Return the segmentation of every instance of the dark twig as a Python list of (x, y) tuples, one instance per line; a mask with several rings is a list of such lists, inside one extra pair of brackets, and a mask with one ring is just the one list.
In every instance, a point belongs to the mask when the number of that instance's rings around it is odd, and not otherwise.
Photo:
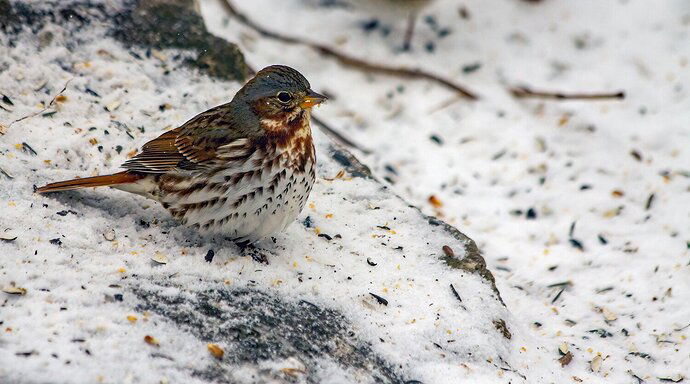
[(354, 148), (365, 154), (370, 154), (371, 150), (363, 148), (348, 138), (344, 136), (326, 123), (326, 122), (318, 118), (312, 114), (311, 118), (316, 124), (320, 126), (321, 130), (341, 144), (349, 147)]
[(593, 94), (575, 93), (549, 92), (545, 91), (536, 91), (527, 87), (512, 87), (508, 89), (512, 95), (517, 98), (532, 98), (558, 100), (599, 100), (616, 99), (621, 100), (625, 98), (625, 93), (621, 91), (614, 93), (591, 93)]
[(414, 68), (396, 67), (373, 63), (339, 52), (328, 46), (271, 31), (259, 25), (235, 8), (230, 0), (224, 0), (223, 3), (227, 11), (239, 21), (246, 26), (254, 30), (263, 36), (291, 44), (305, 45), (315, 50), (324, 55), (334, 58), (343, 64), (363, 70), (368, 72), (372, 72), (395, 76), (429, 80), (445, 86), (457, 92), (461, 95), (471, 100), (477, 100), (478, 96), (473, 93), (462, 86), (442, 77), (418, 68)]
[(460, 302), (460, 306), (465, 310), (467, 310), (463, 303), (462, 299), (457, 291), (453, 285), (454, 284), (450, 284), (450, 287), (453, 294), (459, 301)]

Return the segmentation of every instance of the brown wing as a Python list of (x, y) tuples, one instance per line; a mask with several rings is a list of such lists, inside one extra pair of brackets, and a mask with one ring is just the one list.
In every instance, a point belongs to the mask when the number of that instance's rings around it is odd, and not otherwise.
[(159, 174), (165, 173), (178, 169), (193, 170), (205, 168), (217, 158), (217, 148), (244, 136), (233, 126), (232, 119), (228, 119), (230, 107), (227, 103), (199, 114), (180, 127), (167, 132), (144, 145), (141, 152), (121, 166), (127, 170), (144, 173)]
[(177, 128), (167, 132), (155, 139), (147, 143), (142, 147), (142, 151), (137, 155), (123, 164), (122, 167), (128, 170), (145, 173), (165, 173), (177, 167), (180, 162), (184, 160), (184, 156), (179, 151), (175, 144), (181, 128)]

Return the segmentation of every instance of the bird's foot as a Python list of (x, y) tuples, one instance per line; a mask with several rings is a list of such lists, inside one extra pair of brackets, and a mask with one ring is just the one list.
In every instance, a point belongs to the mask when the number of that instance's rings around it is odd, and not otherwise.
[(262, 264), (269, 265), (268, 257), (268, 253), (266, 250), (257, 247), (247, 241), (242, 242), (235, 243), (240, 247), (240, 251), (243, 256), (249, 256), (255, 261)]

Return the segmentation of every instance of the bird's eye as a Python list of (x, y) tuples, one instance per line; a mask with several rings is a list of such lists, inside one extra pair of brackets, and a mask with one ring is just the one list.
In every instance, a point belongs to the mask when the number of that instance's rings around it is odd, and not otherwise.
[(277, 96), (278, 100), (282, 103), (287, 103), (292, 100), (292, 97), (289, 92), (282, 91), (277, 94)]

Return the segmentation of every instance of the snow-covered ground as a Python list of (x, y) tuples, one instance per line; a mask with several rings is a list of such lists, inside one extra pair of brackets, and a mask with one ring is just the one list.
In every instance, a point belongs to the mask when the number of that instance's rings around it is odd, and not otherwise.
[[(301, 218), (269, 248), (277, 254), (266, 267), (239, 255), (231, 243), (201, 239), (173, 222), (159, 206), (122, 192), (100, 189), (45, 197), (31, 194), (32, 185), (70, 177), (114, 171), (138, 145), (205, 109), (227, 100), (240, 85), (211, 79), (179, 66), (178, 52), (162, 51), (140, 59), (94, 30), (82, 33), (78, 45), (59, 28), (48, 26), (54, 37), (26, 35), (13, 46), (0, 43), (0, 92), (10, 96), (13, 106), (1, 99), (0, 125), (41, 110), (66, 83), (68, 87), (55, 107), (10, 126), (0, 144), (0, 198), (0, 280), (0, 289), (28, 289), (25, 295), (0, 294), (0, 378), (16, 382), (204, 382), (205, 373), (221, 370), (231, 379), (247, 383), (259, 377), (296, 381), (353, 382), (373, 369), (381, 377), (425, 382), (634, 383), (690, 379), (690, 250), (690, 7), (685, 0), (650, 1), (546, 0), (532, 4), (518, 0), (435, 0), (421, 12), (411, 54), (399, 52), (406, 20), (325, 0), (235, 1), (235, 6), (269, 29), (323, 43), (369, 61), (421, 67), (467, 85), (482, 98), (469, 103), (436, 84), (367, 74), (344, 66), (303, 47), (273, 42), (230, 19), (218, 0), (200, 2), (210, 31), (238, 44), (255, 69), (275, 62), (295, 66), (332, 99), (316, 114), (372, 153), (359, 156), (404, 198), (452, 224), (479, 242), (510, 313), (492, 299), (490, 287), (475, 276), (451, 270), (438, 261), (441, 245), (452, 244), (459, 254), (462, 244), (438, 228), (430, 228), (405, 205), (366, 180), (336, 177), (342, 168), (327, 158), (328, 142), (317, 134), (321, 177)], [(201, 292), (248, 292), (253, 299), (267, 298), (267, 312), (300, 307), (299, 300), (338, 311), (347, 321), (338, 332), (355, 335), (350, 343), (371, 358), (348, 370), (329, 357), (307, 361), (288, 359), (263, 362), (261, 367), (214, 360), (205, 343), (217, 342), (232, 356), (237, 345), (207, 330), (236, 321), (208, 316), (209, 326), (196, 329), (176, 326), (165, 300), (184, 302), (176, 310), (194, 320), (194, 300)], [(505, 90), (507, 85), (528, 85), (541, 89), (578, 92), (626, 91), (624, 101), (564, 102), (514, 100)], [(245, 315), (215, 298), (210, 305), (243, 321)], [(505, 340), (491, 322), (504, 317), (513, 339)], [(561, 368), (559, 347), (572, 353), (572, 362)], [(463, 298), (464, 311), (448, 288), (451, 282)], [(202, 261), (210, 248), (216, 251), (212, 264)], [(154, 336), (160, 346), (145, 344), (145, 335)], [(369, 293), (387, 298), (386, 307)]]
[[(195, 232), (175, 223), (159, 205), (139, 197), (105, 188), (47, 195), (33, 194), (33, 186), (67, 178), (113, 172), (145, 142), (201, 111), (230, 99), (241, 84), (216, 80), (181, 65), (190, 52), (126, 48), (104, 34), (109, 22), (96, 18), (78, 32), (68, 30), (78, 24), (43, 25), (35, 35), (26, 30), (18, 36), (0, 36), (0, 123), (4, 132), (0, 139), (0, 358), (0, 383), (192, 383), (215, 382), (252, 383), (306, 383), (397, 382), (452, 383), (461, 378), (478, 382), (517, 382), (535, 378), (555, 380), (559, 373), (526, 327), (504, 307), (488, 282), (478, 274), (450, 267), (444, 260), (443, 246), (450, 246), (461, 259), (469, 242), (430, 220), (374, 180), (349, 174), (333, 157), (332, 145), (321, 133), (316, 133), (319, 179), (304, 211), (286, 232), (260, 244), (269, 255), (269, 266), (242, 256), (235, 245), (221, 238), (200, 238)], [(314, 89), (330, 89), (328, 80), (310, 76), (308, 66), (296, 65), (311, 78)], [(207, 349), (210, 342), (225, 350), (225, 358), (217, 359)]]
[[(332, 46), (349, 54), (375, 62), (417, 66), (465, 84), (482, 96), (479, 102), (458, 101), (450, 91), (431, 83), (371, 75), (343, 66), (304, 47), (276, 43), (228, 19), (218, 1), (201, 2), (211, 32), (239, 43), (253, 66), (279, 62), (299, 67), (334, 100), (318, 114), (372, 153), (364, 158), (379, 176), (388, 178), (406, 199), (453, 224), (478, 242), (514, 317), (531, 330), (544, 350), (546, 363), (562, 373), (561, 382), (655, 382), (690, 378), (690, 209), (690, 4), (684, 0), (656, 1), (549, 0), (533, 3), (516, 0), (437, 0), (422, 11), (411, 53), (398, 53), (406, 20), (386, 17), (335, 1), (298, 0), (284, 1), (259, 0), (234, 4), (258, 23), (275, 31)], [(570, 92), (626, 91), (624, 101), (567, 101), (514, 100), (506, 91), (507, 85), (529, 85), (539, 89)], [(562, 369), (557, 361), (563, 343), (575, 358)]]

